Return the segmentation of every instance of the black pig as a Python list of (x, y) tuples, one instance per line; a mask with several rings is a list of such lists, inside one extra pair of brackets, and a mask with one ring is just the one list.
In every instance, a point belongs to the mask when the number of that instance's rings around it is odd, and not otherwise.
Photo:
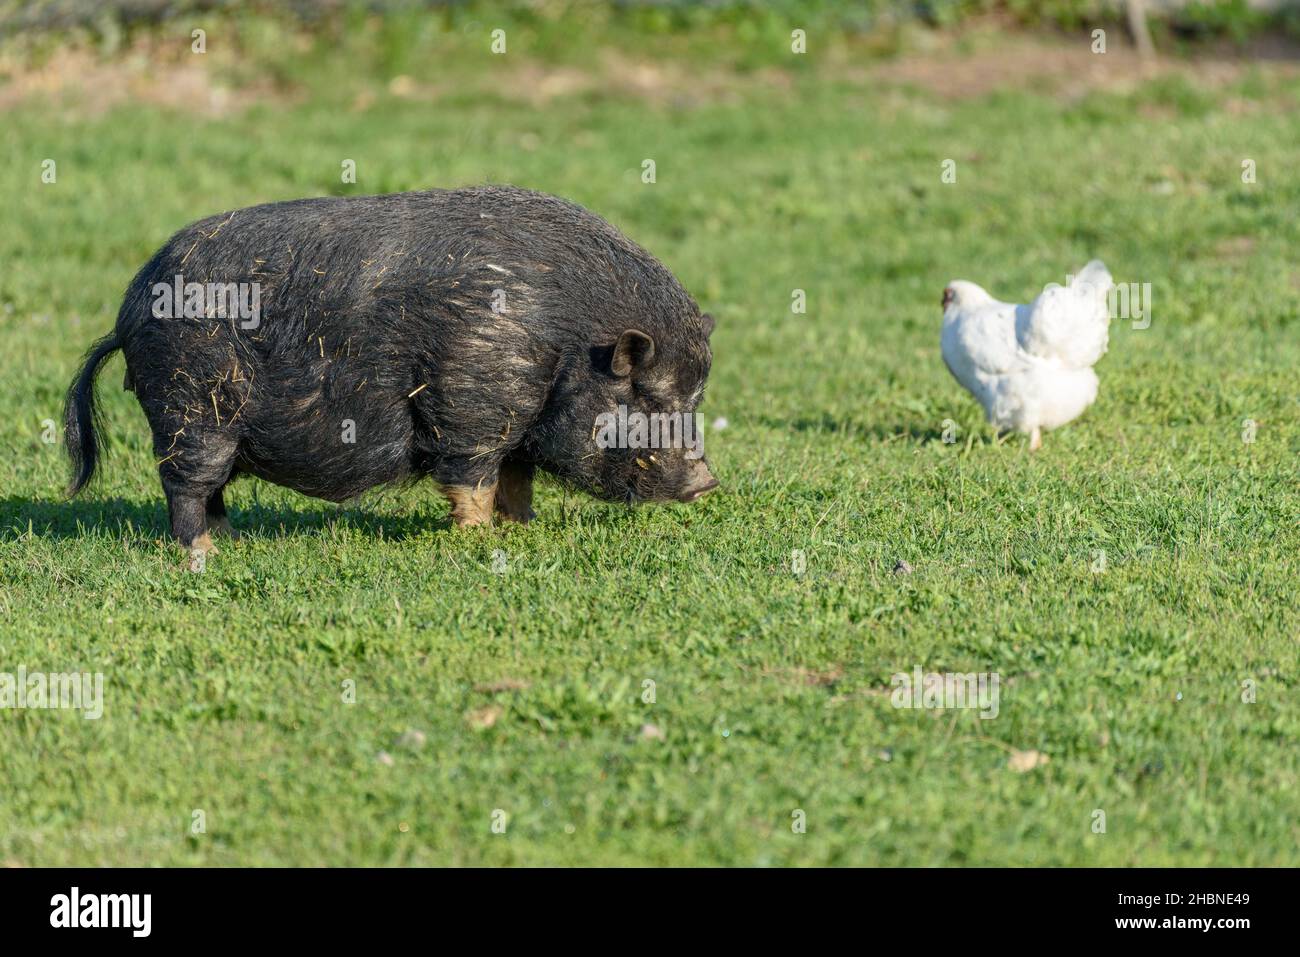
[(710, 369), (712, 320), (657, 259), (589, 211), (556, 197), (513, 187), (484, 187), (353, 198), (318, 198), (258, 206), (206, 219), (177, 232), (130, 283), (113, 332), (94, 345), (69, 391), (65, 420), (75, 495), (92, 478), (97, 462), (93, 379), (106, 356), (121, 348), (127, 365), (125, 388), (134, 390), (150, 424), (173, 533), (183, 546), (211, 550), (210, 531), (229, 531), (222, 491), (233, 478), (247, 473), (328, 501), (345, 501), (378, 484), (432, 476), (450, 501), (457, 525), (529, 520), (535, 467), (610, 501), (694, 500), (718, 485), (697, 448), (606, 448), (596, 441), (598, 416), (624, 408), (642, 413), (695, 413)]

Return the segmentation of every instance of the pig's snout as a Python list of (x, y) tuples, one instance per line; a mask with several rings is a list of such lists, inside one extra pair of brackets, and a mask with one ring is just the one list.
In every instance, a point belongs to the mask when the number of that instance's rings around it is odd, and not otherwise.
[(699, 487), (690, 490), (681, 496), (681, 501), (686, 502), (694, 502), (709, 492), (717, 488), (720, 484), (716, 478), (710, 477), (707, 483)]
[(700, 459), (692, 462), (689, 484), (679, 496), (679, 500), (687, 503), (696, 501), (719, 486), (718, 480), (712, 475), (704, 461)]

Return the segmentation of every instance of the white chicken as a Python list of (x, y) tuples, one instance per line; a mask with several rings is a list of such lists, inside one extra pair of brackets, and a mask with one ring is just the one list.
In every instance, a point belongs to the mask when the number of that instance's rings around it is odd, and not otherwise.
[(1028, 306), (995, 301), (982, 287), (968, 281), (953, 281), (944, 289), (941, 352), (950, 373), (983, 405), (988, 421), (1001, 430), (1014, 430), (1030, 435), (1030, 450), (1041, 447), (1041, 430), (1055, 428), (1074, 420), (1096, 399), (1099, 381), (1092, 367), (1105, 353), (1108, 345), (1108, 294), (1114, 282), (1102, 262), (1093, 260), (1064, 287), (1052, 283)]

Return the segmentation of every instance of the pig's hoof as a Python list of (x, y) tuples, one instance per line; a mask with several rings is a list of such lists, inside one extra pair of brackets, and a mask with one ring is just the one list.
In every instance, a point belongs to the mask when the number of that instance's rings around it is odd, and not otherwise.
[(487, 486), (443, 486), (443, 493), (452, 505), (452, 519), (457, 527), (466, 527), (484, 525), (491, 525), (494, 508), (496, 485)]
[(498, 507), (496, 512), (497, 516), (501, 521), (522, 524), (527, 524), (536, 517), (536, 513), (532, 509), (518, 510), (509, 510), (504, 508)]
[(227, 516), (220, 516), (220, 517), (208, 520), (207, 529), (210, 534), (228, 538), (232, 540), (238, 540), (241, 534), (233, 528)]
[(204, 534), (194, 539), (192, 543), (185, 548), (184, 566), (191, 572), (200, 573), (206, 570), (206, 563), (208, 556), (218, 554), (218, 550), (213, 543), (209, 534), (205, 532)]

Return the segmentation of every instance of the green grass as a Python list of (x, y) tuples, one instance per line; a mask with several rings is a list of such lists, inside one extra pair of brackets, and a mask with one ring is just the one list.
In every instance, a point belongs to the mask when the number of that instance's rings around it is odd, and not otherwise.
[[(1265, 71), (1215, 90), (1177, 79), (1066, 102), (1043, 92), (1005, 92), (957, 103), (812, 63), (788, 71), (788, 84), (728, 69), (726, 87), (679, 102), (596, 87), (536, 104), (450, 84), (435, 104), (387, 95), (384, 74), (352, 79), (350, 58), (317, 51), (281, 66), (295, 93), (220, 119), (131, 103), (101, 114), (31, 102), (5, 113), (0, 148), (0, 670), (103, 671), (103, 720), (58, 711), (0, 710), (0, 864), (845, 864), (1296, 865), (1300, 839), (1299, 560), (1300, 348), (1296, 81)], [(145, 422), (113, 359), (99, 380), (113, 445), (97, 487), (65, 504), (62, 447), (41, 441), (84, 348), (108, 328), (133, 270), (180, 224), (232, 207), (296, 196), (460, 185), (490, 179), (563, 194), (602, 214), (661, 257), (718, 321), (706, 419), (730, 420), (705, 442), (725, 489), (699, 505), (624, 510), (542, 484), (537, 521), (525, 529), (456, 531), (427, 483), (338, 508), (262, 483), (239, 483), (228, 497), (245, 538), (190, 575), (169, 540)], [(939, 297), (946, 280), (967, 277), (1019, 301), (1096, 255), (1122, 280), (1153, 284), (1151, 328), (1115, 322), (1098, 404), (1032, 456), (1019, 436), (998, 445), (938, 357)], [(893, 709), (889, 676), (914, 669), (1000, 674), (1000, 715)], [(477, 49), (418, 66), (417, 80), (460, 75), (489, 82), (496, 63)], [(1007, 767), (1013, 749), (1051, 757), (1028, 774)], [(358, 160), (357, 186), (337, 182), (342, 159)], [(43, 158), (58, 160), (58, 183), (39, 183)], [(958, 183), (940, 184), (943, 159), (957, 159)], [(658, 161), (658, 183), (639, 182), (645, 157)], [(1258, 183), (1240, 182), (1244, 158), (1257, 161)], [(807, 291), (807, 314), (790, 312), (793, 289)], [(396, 743), (410, 729), (426, 735), (422, 747)], [(505, 834), (492, 833), (493, 810), (509, 815)]]

